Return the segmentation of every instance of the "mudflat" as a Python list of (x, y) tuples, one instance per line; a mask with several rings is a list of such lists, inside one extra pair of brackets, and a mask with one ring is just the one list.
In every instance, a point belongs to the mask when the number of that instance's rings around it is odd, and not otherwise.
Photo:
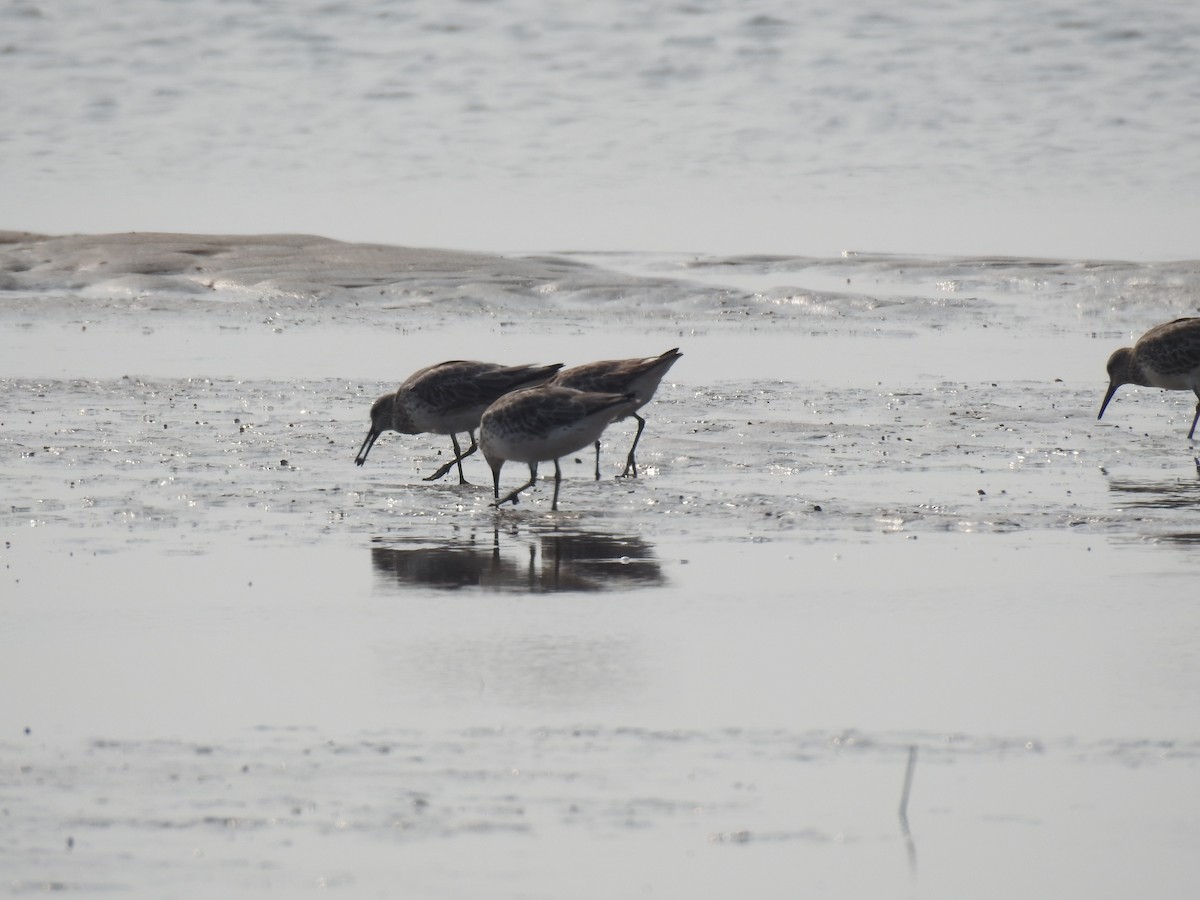
[[(1098, 423), (1107, 354), (1153, 324), (1189, 312), (1197, 265), (995, 259), (551, 256), (523, 258), (350, 244), (303, 236), (101, 235), (56, 238), (7, 233), (0, 245), (0, 586), (0, 750), (8, 769), (1, 829), (12, 891), (250, 896), (272, 889), (340, 888), (347, 894), (623, 897), (649, 888), (700, 897), (816, 894), (1039, 895), (1053, 884), (1076, 896), (1183, 895), (1195, 885), (1200, 738), (1196, 710), (1197, 463), (1186, 435), (1195, 397), (1126, 386)], [(537, 364), (653, 355), (678, 345), (684, 353), (643, 413), (638, 479), (618, 478), (635, 426), (628, 420), (605, 432), (599, 482), (590, 450), (566, 461), (558, 513), (547, 482), (497, 511), (482, 457), (464, 462), (469, 485), (421, 480), (448, 458), (444, 436), (384, 434), (361, 469), (353, 465), (373, 401), (419, 367), (453, 357)], [(903, 820), (897, 815), (912, 748), (916, 761)]]

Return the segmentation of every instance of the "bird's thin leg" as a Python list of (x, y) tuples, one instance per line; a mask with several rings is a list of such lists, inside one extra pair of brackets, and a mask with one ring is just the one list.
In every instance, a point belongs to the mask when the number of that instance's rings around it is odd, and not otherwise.
[[(530, 463), (530, 478), (528, 482), (511, 492), (501, 499), (497, 499), (492, 505), (498, 507), (507, 502), (511, 501), (515, 506), (519, 499), (519, 494), (523, 491), (533, 486), (537, 480), (537, 463)], [(496, 476), (496, 492), (498, 495), (498, 473)]]
[(1188, 436), (1189, 440), (1193, 438), (1194, 433), (1196, 429), (1197, 423), (1200, 419), (1200, 393), (1197, 393), (1198, 399), (1196, 411), (1191, 428)]
[(635, 453), (637, 445), (645, 425), (645, 420), (636, 413), (632, 413), (633, 417), (638, 421), (638, 426), (634, 441), (628, 455), (626, 465), (621, 477), (630, 477), (637, 478), (637, 470), (635, 458)]
[(465, 478), (462, 465), (462, 461), (464, 454), (462, 454), (460, 446), (457, 441), (456, 435), (452, 433), (452, 443), (455, 453), (455, 460), (457, 467), (460, 481), (460, 485), (464, 485), (468, 483)]
[(454, 451), (454, 458), (442, 466), (431, 475), (426, 477), (424, 481), (436, 481), (448, 473), (457, 464), (460, 478), (460, 485), (469, 484), (464, 475), (461, 461), (477, 451), (477, 443), (473, 431), (468, 431), (472, 443), (466, 452), (462, 452), (455, 433), (450, 434)]
[(555, 482), (553, 499), (552, 504), (552, 511), (556, 511), (560, 485), (561, 481), (561, 472), (558, 459), (554, 459), (555, 471)]
[(466, 452), (458, 455), (458, 468), (460, 479), (460, 485), (464, 485), (469, 484), (465, 478), (461, 463), (464, 458), (476, 452), (478, 446), (473, 429), (469, 429), (468, 433), (470, 438), (470, 446)]
[(595, 458), (595, 480), (600, 480), (601, 475), (600, 468), (600, 455), (601, 443), (598, 438), (595, 443), (595, 449), (596, 453)]

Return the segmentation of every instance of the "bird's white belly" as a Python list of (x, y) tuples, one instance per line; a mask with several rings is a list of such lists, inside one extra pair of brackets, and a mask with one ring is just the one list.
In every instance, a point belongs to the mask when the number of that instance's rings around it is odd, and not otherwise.
[(1200, 384), (1200, 368), (1180, 373), (1161, 373), (1148, 366), (1144, 366), (1143, 371), (1152, 386), (1168, 390), (1195, 390)]
[(417, 413), (413, 415), (413, 422), (420, 432), (425, 432), (437, 434), (452, 434), (463, 433), (476, 430), (479, 426), (484, 407), (477, 407), (437, 415)]
[(593, 443), (603, 431), (604, 421), (597, 422), (593, 420), (557, 428), (545, 435), (536, 437), (510, 433), (487, 433), (486, 438), (486, 447), (489, 454), (512, 461), (530, 463), (557, 459), (579, 450)]

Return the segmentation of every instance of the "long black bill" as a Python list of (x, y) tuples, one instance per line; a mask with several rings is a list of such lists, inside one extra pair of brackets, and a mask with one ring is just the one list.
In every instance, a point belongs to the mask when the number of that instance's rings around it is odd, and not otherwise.
[(1097, 419), (1101, 419), (1107, 406), (1120, 385), (1116, 382), (1111, 382), (1102, 404)]
[(383, 433), (379, 430), (372, 428), (365, 439), (355, 459), (355, 464), (361, 467), (365, 462), (368, 454), (375, 441)]

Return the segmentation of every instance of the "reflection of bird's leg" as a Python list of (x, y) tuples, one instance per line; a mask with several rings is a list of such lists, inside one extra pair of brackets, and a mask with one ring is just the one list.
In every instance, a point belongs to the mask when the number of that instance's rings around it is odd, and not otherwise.
[(600, 468), (600, 455), (601, 443), (598, 438), (595, 443), (595, 480), (600, 480), (601, 475)]
[(634, 441), (628, 455), (625, 469), (621, 477), (629, 476), (635, 478), (637, 477), (637, 471), (635, 457), (635, 451), (639, 440), (645, 425), (645, 421), (641, 416), (636, 413), (632, 413), (633, 417), (638, 421), (638, 426)]
[[(537, 480), (537, 463), (530, 463), (530, 477), (529, 481), (500, 499), (496, 500), (492, 505), (498, 507), (511, 500), (515, 506), (518, 502), (518, 495), (524, 490), (533, 486)], [(498, 473), (497, 475), (497, 486), (498, 484)], [(498, 495), (498, 486), (496, 492)]]
[(465, 453), (461, 451), (456, 434), (450, 434), (454, 451), (454, 458), (442, 466), (431, 475), (423, 479), (427, 481), (434, 481), (439, 479), (449, 472), (457, 464), (461, 485), (469, 484), (465, 478), (461, 461), (477, 451), (477, 444), (473, 430), (469, 430), (471, 441), (470, 446)]
[(1198, 399), (1196, 411), (1188, 438), (1192, 439), (1197, 425), (1197, 421), (1200, 420), (1200, 388), (1196, 391)]

